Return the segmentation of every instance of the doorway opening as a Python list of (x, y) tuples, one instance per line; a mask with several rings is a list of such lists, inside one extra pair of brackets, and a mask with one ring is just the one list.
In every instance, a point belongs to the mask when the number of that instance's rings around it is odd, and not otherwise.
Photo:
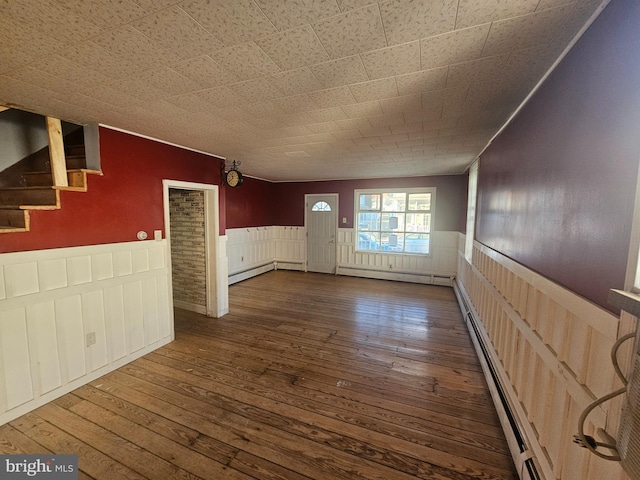
[(172, 294), (174, 306), (213, 317), (219, 317), (227, 313), (228, 297), (228, 289), (226, 283), (220, 280), (226, 275), (223, 269), (223, 262), (218, 261), (219, 216), (218, 209), (218, 186), (205, 184), (167, 180), (163, 180), (164, 212), (166, 237), (168, 241), (167, 257), (172, 277)]

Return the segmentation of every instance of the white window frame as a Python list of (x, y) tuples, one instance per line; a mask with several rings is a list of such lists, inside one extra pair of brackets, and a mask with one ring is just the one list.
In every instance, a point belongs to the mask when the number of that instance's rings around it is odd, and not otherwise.
[(478, 169), (479, 171), (479, 158), (470, 166), (468, 182), (468, 196), (467, 215), (465, 239), (465, 259), (472, 265), (473, 248), (474, 244), (477, 197)]
[[(436, 200), (436, 187), (413, 187), (411, 188), (386, 188), (358, 189), (354, 190), (354, 251), (358, 253), (404, 255), (412, 255), (424, 257), (430, 257), (433, 253), (433, 240), (435, 220)], [(358, 249), (359, 228), (358, 221), (360, 210), (359, 198), (361, 194), (383, 194), (386, 193), (403, 193), (407, 194), (426, 193), (431, 194), (431, 202), (429, 211), (416, 211), (414, 212), (405, 210), (405, 213), (428, 213), (431, 215), (430, 222), (430, 230), (427, 232), (409, 232), (403, 231), (404, 234), (419, 233), (428, 233), (429, 237), (428, 244), (428, 253), (382, 250), (368, 250)], [(362, 213), (374, 213), (370, 210), (363, 210)]]
[(636, 191), (634, 208), (630, 240), (630, 245), (628, 254), (627, 267), (624, 289), (640, 295), (640, 169), (636, 181)]

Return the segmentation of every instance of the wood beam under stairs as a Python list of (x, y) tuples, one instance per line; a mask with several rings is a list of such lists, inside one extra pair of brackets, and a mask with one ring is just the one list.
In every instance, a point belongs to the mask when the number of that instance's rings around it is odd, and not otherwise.
[(64, 143), (62, 132), (62, 127), (60, 119), (50, 117), (46, 117), (46, 123), (49, 146), (49, 153), (52, 177), (53, 181), (53, 186), (60, 187), (68, 186), (67, 175), (67, 169), (65, 156)]

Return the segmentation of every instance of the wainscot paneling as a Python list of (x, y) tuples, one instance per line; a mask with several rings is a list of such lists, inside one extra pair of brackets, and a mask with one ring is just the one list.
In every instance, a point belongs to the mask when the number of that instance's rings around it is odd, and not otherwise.
[[(470, 315), (479, 332), (478, 336), (487, 349), (489, 360), (493, 365), (526, 444), (522, 452), (513, 452), (516, 465), (524, 472), (526, 458), (533, 458), (536, 468), (544, 479), (578, 480), (604, 478), (615, 480), (627, 478), (619, 464), (601, 459), (573, 443), (573, 435), (577, 433), (579, 416), (591, 402), (619, 387), (610, 358), (610, 351), (619, 334), (619, 319), (609, 312), (479, 243), (475, 243), (472, 265), (464, 257), (464, 241), (459, 241), (457, 286)], [(610, 425), (618, 415), (609, 402), (593, 411), (588, 418), (584, 432), (597, 438), (596, 429), (601, 427), (614, 437), (617, 432)]]
[(432, 233), (431, 255), (408, 255), (393, 253), (363, 253), (355, 251), (354, 237), (355, 229), (338, 229), (337, 274), (363, 277), (451, 286), (457, 270), (458, 232), (446, 232), (440, 231)]
[[(354, 229), (338, 229), (337, 258), (337, 274), (451, 286), (457, 267), (457, 245), (459, 232), (433, 232), (432, 255), (412, 255), (373, 253), (356, 253), (353, 245)], [(285, 226), (270, 226), (249, 228), (227, 229), (229, 268), (229, 285), (273, 269), (306, 270), (306, 231), (305, 227)]]
[(273, 269), (304, 270), (306, 254), (305, 248), (306, 240), (304, 227), (270, 226), (268, 227), (258, 227), (231, 229), (226, 229), (227, 241), (227, 251), (229, 262), (229, 285)]
[(5, 423), (126, 363), (171, 341), (173, 334), (173, 318), (170, 280), (167, 262), (167, 240), (149, 241), (0, 254), (0, 398), (0, 425)]

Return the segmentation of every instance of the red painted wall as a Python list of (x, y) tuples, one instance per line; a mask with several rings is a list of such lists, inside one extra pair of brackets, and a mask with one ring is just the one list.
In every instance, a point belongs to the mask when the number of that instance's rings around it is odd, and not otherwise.
[[(87, 193), (61, 191), (61, 209), (53, 211), (33, 211), (31, 215), (31, 231), (24, 233), (0, 234), (0, 253), (131, 241), (135, 241), (137, 232), (144, 229), (152, 239), (154, 230), (164, 230), (163, 195), (162, 179), (166, 179), (213, 184), (220, 184), (220, 159), (104, 128), (100, 128), (102, 176), (89, 176)], [(221, 233), (225, 225), (224, 193), (221, 187)]]
[[(465, 231), (468, 176), (464, 175), (444, 176), (379, 179), (281, 183), (274, 184), (274, 204), (284, 206), (275, 212), (274, 224), (285, 226), (304, 226), (304, 194), (339, 193), (339, 226), (343, 228), (353, 228), (354, 206), (354, 189), (388, 188), (436, 187), (436, 203), (435, 230), (442, 231)], [(341, 223), (345, 216), (348, 223)]]
[(270, 182), (244, 177), (243, 183), (239, 187), (233, 188), (226, 186), (224, 188), (227, 202), (226, 207), (227, 228), (235, 228), (266, 226), (275, 225), (274, 221), (275, 215), (280, 208), (289, 208), (288, 204), (279, 204), (274, 201), (274, 184)]
[(622, 288), (624, 283), (640, 154), (640, 8), (638, 0), (613, 0), (588, 31), (511, 124), (482, 157), (479, 172), (479, 192), (476, 236), (478, 240), (606, 308), (609, 288)]

